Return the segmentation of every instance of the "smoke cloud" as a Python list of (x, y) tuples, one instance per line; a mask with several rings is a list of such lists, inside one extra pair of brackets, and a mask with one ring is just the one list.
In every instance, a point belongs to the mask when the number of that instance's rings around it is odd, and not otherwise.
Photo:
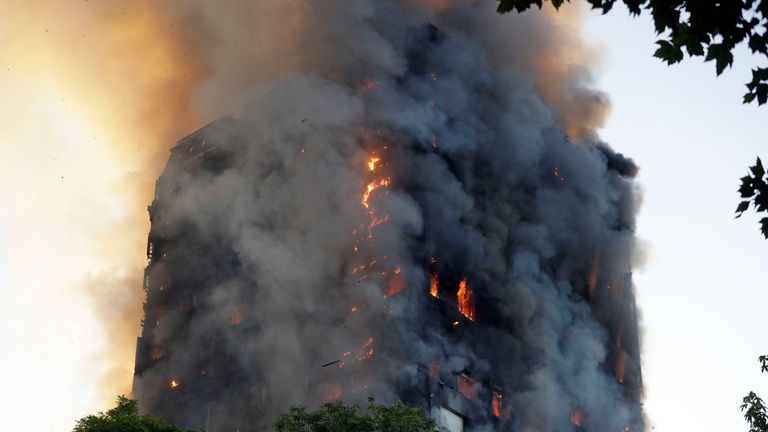
[[(359, 386), (342, 397), (358, 401), (373, 393), (384, 400), (400, 397), (402, 388), (416, 385), (420, 370), (435, 362), (447, 378), (468, 370), (475, 376), (497, 375), (504, 388), (511, 430), (558, 431), (571, 427), (575, 409), (590, 431), (642, 430), (638, 401), (627, 396), (621, 383), (640, 370), (626, 358), (636, 317), (628, 277), (635, 249), (634, 217), (638, 201), (633, 183), (634, 164), (599, 141), (596, 132), (608, 110), (605, 96), (590, 88), (589, 49), (578, 42), (575, 12), (498, 16), (490, 3), (462, 1), (329, 1), (265, 2), (238, 10), (190, 4), (206, 42), (201, 49), (209, 63), (211, 77), (200, 86), (195, 99), (213, 112), (227, 106), (237, 115), (199, 132), (200, 145), (219, 147), (233, 159), (224, 167), (203, 171), (186, 169), (183, 154), (174, 154), (159, 182), (152, 234), (159, 242), (148, 275), (150, 282), (143, 337), (157, 346), (159, 361), (143, 367), (134, 392), (147, 410), (166, 413), (170, 380), (192, 387), (222, 355), (236, 364), (247, 394), (216, 397), (170, 416), (191, 425), (198, 420), (216, 430), (257, 411), (269, 419), (292, 403), (312, 404), (336, 394), (325, 362), (366, 363), (366, 372), (354, 377)], [(449, 337), (425, 324), (440, 320), (426, 303), (430, 260), (455, 284), (442, 288), (445, 304), (452, 304), (460, 278), (468, 278), (486, 343)]]

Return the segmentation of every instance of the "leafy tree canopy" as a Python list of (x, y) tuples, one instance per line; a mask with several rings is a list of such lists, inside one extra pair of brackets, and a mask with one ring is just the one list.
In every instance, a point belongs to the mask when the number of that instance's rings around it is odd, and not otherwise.
[(96, 415), (89, 415), (81, 419), (77, 422), (73, 432), (184, 432), (176, 426), (171, 425), (150, 416), (139, 415), (137, 401), (129, 399), (124, 396), (117, 397), (117, 405), (106, 412), (100, 412)]
[[(764, 401), (753, 392), (751, 392), (743, 398), (743, 402), (740, 408), (744, 413), (744, 417), (750, 427), (749, 432), (768, 432), (768, 415)], [(758, 358), (761, 365), (761, 372), (768, 372), (768, 355), (763, 355)]]
[(376, 404), (373, 398), (369, 398), (368, 413), (362, 414), (359, 405), (346, 406), (339, 401), (325, 404), (315, 411), (309, 411), (305, 408), (300, 406), (294, 406), (286, 413), (280, 416), (273, 426), (277, 432), (437, 432), (434, 420), (425, 418), (421, 409), (408, 407), (399, 400), (388, 406)]
[[(733, 49), (741, 43), (746, 42), (753, 53), (768, 59), (768, 34), (766, 27), (768, 20), (768, 0), (622, 0), (632, 15), (639, 15), (643, 9), (651, 13), (659, 39), (657, 43), (658, 47), (654, 55), (670, 65), (679, 62), (687, 55), (691, 57), (704, 57), (704, 61), (713, 61), (718, 75), (733, 64)], [(743, 97), (744, 104), (756, 101), (760, 106), (768, 101), (768, 67), (752, 69), (752, 80), (746, 84), (748, 91)], [(543, 0), (499, 0), (498, 11), (503, 13), (515, 10), (521, 12), (535, 5), (541, 9)], [(585, 0), (595, 9), (600, 9), (605, 14), (612, 9), (617, 0)], [(566, 0), (551, 0), (555, 8), (559, 8)]]

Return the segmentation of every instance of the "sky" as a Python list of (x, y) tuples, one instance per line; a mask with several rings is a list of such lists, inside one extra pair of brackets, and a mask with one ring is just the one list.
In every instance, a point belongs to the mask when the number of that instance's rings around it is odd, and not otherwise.
[[(642, 316), (646, 410), (654, 431), (747, 431), (739, 407), (741, 398), (751, 390), (768, 398), (768, 374), (760, 375), (757, 356), (768, 352), (768, 315), (764, 311), (768, 296), (764, 287), (768, 241), (761, 238), (754, 214), (734, 220), (739, 180), (758, 154), (767, 157), (768, 107), (740, 104), (752, 61), (745, 51), (738, 52), (734, 68), (717, 78), (712, 64), (695, 59), (670, 67), (651, 56), (655, 49), (652, 23), (648, 17), (632, 18), (618, 5), (608, 16), (591, 13), (585, 27), (586, 36), (603, 50), (597, 86), (609, 94), (614, 109), (600, 135), (619, 151), (635, 159), (641, 168), (638, 180), (644, 196), (638, 227), (646, 262), (636, 268), (634, 279)], [(34, 353), (35, 362), (20, 372), (0, 364), (0, 406), (10, 409), (20, 407), (13, 400), (35, 398), (44, 408), (67, 398), (79, 413), (93, 406), (99, 395), (85, 392), (75, 395), (62, 392), (93, 375), (93, 360), (105, 351), (92, 343), (104, 336), (91, 315), (71, 316), (71, 303), (88, 303), (88, 299), (66, 288), (81, 281), (66, 270), (72, 262), (87, 262), (95, 273), (113, 270), (100, 259), (104, 246), (85, 238), (83, 233), (116, 231), (133, 216), (121, 213), (125, 203), (111, 192), (114, 185), (123, 181), (103, 167), (116, 166), (129, 173), (140, 161), (116, 161), (122, 154), (105, 150), (101, 143), (110, 139), (110, 127), (92, 131), (80, 117), (76, 93), (67, 93), (55, 80), (35, 81), (27, 72), (49, 69), (43, 53), (2, 72), (11, 77), (0, 81), (0, 111), (13, 114), (0, 119), (0, 147), (11, 142), (8, 137), (22, 129), (32, 146), (21, 152), (3, 152), (5, 172), (0, 172), (0, 191), (6, 206), (0, 213), (0, 338), (10, 349), (3, 359), (12, 365)], [(39, 190), (56, 190), (52, 196), (10, 195), (19, 179), (39, 182)], [(128, 240), (116, 238), (115, 247), (136, 249), (140, 265), (146, 226)], [(69, 161), (65, 171), (57, 158), (66, 156), (69, 147), (82, 147), (92, 160)], [(12, 294), (7, 288), (22, 279), (36, 289)], [(44, 333), (51, 344), (43, 347), (25, 336)], [(35, 254), (34, 266), (19, 268), (23, 255)], [(24, 430), (23, 425), (6, 424), (0, 415), (0, 430)], [(13, 238), (25, 238), (24, 249), (9, 250)], [(49, 423), (58, 424), (77, 417), (68, 411)], [(42, 223), (50, 228), (44, 237), (31, 231)], [(28, 118), (48, 118), (48, 124), (23, 124)], [(20, 226), (12, 206), (31, 221)], [(11, 395), (2, 388), (26, 388), (24, 395)], [(84, 219), (93, 225), (79, 230), (76, 222)], [(56, 355), (75, 350), (78, 356)], [(67, 137), (53, 143), (49, 136)], [(6, 42), (0, 30), (0, 48)], [(59, 379), (59, 386), (45, 384)], [(47, 38), (48, 30), (37, 32)]]
[(585, 30), (588, 38), (602, 46), (602, 65), (599, 69), (598, 87), (610, 94), (613, 110), (600, 136), (614, 147), (637, 161), (641, 169), (638, 179), (645, 199), (637, 223), (647, 260), (633, 275), (642, 316), (644, 382), (646, 389), (646, 410), (655, 431), (747, 431), (739, 406), (742, 398), (751, 390), (768, 397), (768, 374), (760, 375), (757, 357), (768, 352), (768, 312), (768, 292), (765, 288), (768, 241), (762, 238), (756, 218), (752, 213), (734, 221), (739, 181), (758, 155), (767, 156), (768, 108), (740, 104), (754, 60), (745, 49), (737, 53), (733, 69), (716, 78), (714, 65), (695, 58), (670, 67), (652, 56), (655, 50), (653, 25), (650, 17), (631, 18), (623, 7), (603, 16), (597, 11), (590, 13)]

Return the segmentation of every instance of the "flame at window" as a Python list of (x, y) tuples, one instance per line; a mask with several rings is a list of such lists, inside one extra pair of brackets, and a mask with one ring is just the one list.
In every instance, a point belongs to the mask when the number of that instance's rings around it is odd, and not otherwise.
[(438, 272), (439, 271), (435, 270), (432, 273), (430, 283), (430, 293), (433, 297), (438, 298), (439, 298), (439, 291)]
[(502, 403), (503, 397), (501, 393), (494, 391), (493, 390), (491, 405), (493, 415), (497, 418), (501, 416), (502, 407)]
[(245, 312), (243, 307), (241, 306), (234, 310), (232, 314), (230, 316), (230, 325), (234, 326), (238, 326), (239, 325), (244, 321), (245, 317)]
[(460, 281), (459, 285), (459, 289), (457, 293), (457, 299), (460, 313), (469, 319), (474, 321), (475, 315), (475, 305), (473, 297), (473, 292), (468, 286), (466, 277)]
[(615, 373), (616, 380), (621, 383), (625, 382), (624, 381), (625, 373), (628, 357), (626, 350), (621, 350), (618, 357), (616, 362)]
[(158, 360), (163, 357), (164, 357), (165, 353), (165, 351), (163, 347), (159, 345), (155, 345), (151, 347), (150, 354), (152, 359), (154, 360)]
[(582, 408), (576, 407), (571, 412), (570, 419), (572, 424), (578, 427), (582, 426), (584, 416), (584, 412)]
[(472, 399), (476, 397), (475, 381), (468, 376), (464, 374), (460, 374), (458, 377), (458, 389), (461, 394), (468, 399)]

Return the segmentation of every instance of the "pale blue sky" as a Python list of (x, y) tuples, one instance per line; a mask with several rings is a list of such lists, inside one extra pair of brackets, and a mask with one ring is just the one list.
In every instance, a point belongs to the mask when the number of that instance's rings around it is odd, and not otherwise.
[(644, 204), (639, 217), (639, 236), (645, 241), (648, 259), (644, 267), (636, 271), (635, 278), (644, 327), (644, 376), (647, 389), (646, 407), (656, 431), (747, 431), (739, 407), (742, 397), (751, 389), (768, 398), (768, 374), (760, 375), (757, 356), (768, 351), (768, 292), (766, 288), (768, 242), (761, 237), (754, 215), (734, 221), (739, 180), (759, 153), (767, 157), (768, 107), (744, 106), (740, 102), (753, 60), (745, 49), (737, 55), (735, 67), (716, 79), (714, 64), (695, 59), (670, 67), (653, 57), (655, 36), (650, 17), (631, 18), (623, 7), (607, 16), (591, 13), (585, 30), (589, 38), (606, 48), (598, 86), (611, 96), (613, 112), (601, 136), (618, 150), (634, 158), (641, 167), (639, 180), (644, 192)]

